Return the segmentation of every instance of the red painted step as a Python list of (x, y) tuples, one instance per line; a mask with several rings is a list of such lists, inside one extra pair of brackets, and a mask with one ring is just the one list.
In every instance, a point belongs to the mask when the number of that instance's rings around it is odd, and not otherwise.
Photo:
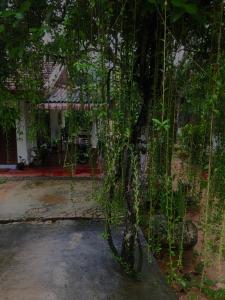
[[(44, 167), (30, 168), (28, 167), (23, 170), (1, 169), (0, 170), (0, 177), (6, 177), (4, 178), (11, 177), (71, 177), (72, 175), (72, 171), (68, 168), (52, 167)], [(100, 167), (97, 167), (95, 171), (89, 166), (91, 165), (78, 165), (74, 171), (73, 176), (77, 177), (82, 176), (87, 176), (87, 177), (95, 175), (102, 175), (102, 173), (100, 169)]]

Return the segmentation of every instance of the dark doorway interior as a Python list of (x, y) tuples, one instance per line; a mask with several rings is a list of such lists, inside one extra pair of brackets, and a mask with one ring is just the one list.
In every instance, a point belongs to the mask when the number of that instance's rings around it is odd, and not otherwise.
[(1, 128), (0, 129), (0, 164), (16, 164), (17, 162), (17, 152), (16, 133), (16, 128), (13, 128), (9, 130), (6, 132)]

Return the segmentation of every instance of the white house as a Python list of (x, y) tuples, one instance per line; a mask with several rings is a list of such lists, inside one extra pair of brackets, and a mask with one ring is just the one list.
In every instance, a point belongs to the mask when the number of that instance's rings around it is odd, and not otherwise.
[[(45, 69), (43, 73), (45, 83), (44, 87), (47, 92), (46, 97), (42, 103), (38, 105), (38, 109), (42, 110), (46, 110), (48, 118), (47, 126), (49, 126), (49, 134), (52, 145), (56, 139), (61, 141), (61, 152), (65, 151), (66, 145), (65, 137), (62, 136), (63, 129), (67, 128), (65, 119), (66, 111), (70, 109), (77, 110), (90, 110), (93, 106), (89, 99), (82, 99), (82, 104), (80, 101), (80, 93), (79, 89), (73, 90), (72, 91), (68, 89), (67, 84), (68, 77), (65, 68), (61, 65), (49, 63), (45, 65)], [(34, 150), (38, 145), (38, 138), (30, 139), (28, 130), (29, 120), (29, 101), (19, 101), (20, 118), (16, 122), (16, 128), (9, 131), (7, 138), (4, 134), (0, 127), (0, 168), (15, 168), (17, 164), (22, 161), (28, 166), (35, 159)], [(92, 148), (97, 148), (97, 133), (96, 124), (94, 121), (92, 128), (86, 137)], [(65, 157), (61, 157), (61, 166), (65, 161)], [(54, 154), (50, 156), (53, 158)]]

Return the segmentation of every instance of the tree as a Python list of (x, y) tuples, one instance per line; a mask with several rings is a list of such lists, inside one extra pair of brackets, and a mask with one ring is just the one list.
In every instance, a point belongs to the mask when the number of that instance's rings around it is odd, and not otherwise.
[[(2, 88), (5, 87), (6, 78), (18, 72), (19, 67), (37, 68), (32, 64), (42, 60), (44, 56), (67, 66), (71, 86), (79, 86), (88, 93), (97, 104), (103, 104), (95, 113), (100, 115), (102, 120), (102, 146), (105, 157), (105, 176), (104, 195), (105, 199), (107, 239), (112, 250), (118, 261), (131, 273), (135, 268), (135, 253), (136, 243), (141, 248), (139, 233), (139, 209), (143, 198), (142, 191), (146, 191), (146, 186), (157, 188), (160, 205), (168, 207), (172, 197), (171, 159), (176, 135), (176, 118), (180, 105), (179, 72), (185, 63), (190, 62), (189, 67), (197, 73), (205, 61), (216, 61), (214, 56), (209, 54), (224, 47), (224, 41), (221, 37), (224, 4), (220, 1), (188, 1), (184, 0), (158, 1), (151, 0), (111, 1), (98, 0), (82, 1), (69, 0), (64, 2), (57, 1), (18, 1), (4, 2), (1, 17), (3, 22), (0, 28), (2, 34), (1, 41), (1, 60), (5, 67), (1, 73)], [(122, 203), (122, 211), (125, 215), (124, 219), (125, 225), (121, 253), (114, 245), (111, 230), (114, 206), (118, 197)], [(150, 156), (149, 178), (156, 177), (150, 182), (143, 176), (140, 161), (140, 139), (143, 134), (149, 142), (149, 150), (154, 149)], [(182, 48), (187, 58), (179, 67), (174, 63), (177, 53)], [(42, 39), (46, 32), (51, 36), (51, 42), (44, 44)], [(171, 203), (171, 210), (168, 219), (174, 218), (176, 207)], [(35, 85), (31, 89), (40, 91), (40, 86)], [(18, 37), (13, 41), (10, 36)], [(11, 29), (8, 33), (6, 25)], [(38, 70), (39, 76), (42, 70)]]

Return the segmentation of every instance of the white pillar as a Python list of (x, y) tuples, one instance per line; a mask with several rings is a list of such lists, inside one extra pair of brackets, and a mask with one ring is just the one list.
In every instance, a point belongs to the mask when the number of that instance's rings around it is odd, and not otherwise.
[(91, 132), (91, 147), (93, 148), (97, 148), (98, 143), (97, 130), (97, 126), (96, 122), (93, 122)]
[(25, 101), (21, 101), (20, 104), (20, 117), (16, 122), (16, 126), (17, 146), (17, 161), (19, 162), (22, 160), (20, 159), (25, 160), (26, 164), (29, 164), (31, 161), (31, 148), (36, 146), (36, 140), (30, 141), (28, 137), (28, 120), (27, 105), (28, 105)]
[(20, 104), (20, 119), (16, 121), (16, 126), (17, 144), (17, 160), (19, 163), (21, 159), (25, 160), (27, 165), (29, 163), (28, 156), (27, 138), (26, 119), (26, 105), (25, 101), (21, 101)]

